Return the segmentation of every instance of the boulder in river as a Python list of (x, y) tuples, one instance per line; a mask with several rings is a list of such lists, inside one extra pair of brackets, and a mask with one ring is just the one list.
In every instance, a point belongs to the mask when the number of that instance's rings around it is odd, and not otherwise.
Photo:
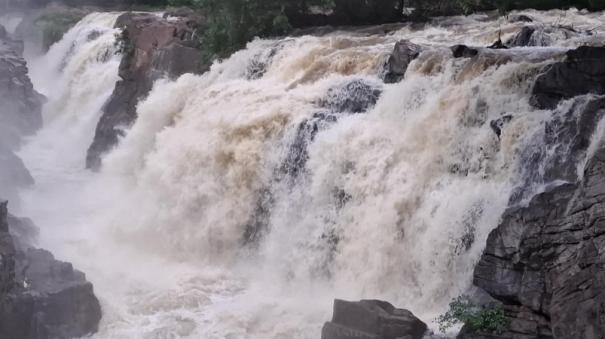
[(385, 66), (384, 83), (395, 83), (402, 80), (410, 63), (419, 56), (422, 49), (419, 45), (414, 44), (407, 40), (401, 40), (395, 44), (394, 50), (389, 57)]
[(388, 302), (377, 300), (362, 300), (357, 302), (353, 302), (336, 299), (334, 302), (333, 316), (332, 321), (324, 324), (322, 331), (321, 339), (398, 339), (402, 338), (411, 339), (422, 339), (427, 331), (427, 325), (415, 316), (408, 310), (396, 308)]

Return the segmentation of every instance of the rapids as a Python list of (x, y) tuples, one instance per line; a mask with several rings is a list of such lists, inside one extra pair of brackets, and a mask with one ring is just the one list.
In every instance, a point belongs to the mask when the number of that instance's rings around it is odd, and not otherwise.
[[(69, 31), (46, 55), (29, 59), (33, 83), (49, 99), (44, 109), (45, 127), (19, 151), (38, 184), (22, 193), (21, 214), (31, 217), (41, 229), (40, 244), (86, 273), (102, 303), (104, 315), (97, 338), (319, 338), (322, 323), (330, 318), (332, 299), (380, 298), (409, 309), (428, 323), (445, 309), (450, 299), (469, 290), (473, 270), (489, 233), (497, 224), (518, 186), (526, 183), (525, 154), (543, 147), (539, 142), (545, 123), (565, 110), (539, 111), (529, 105), (530, 88), (546, 61), (568, 49), (604, 37), (603, 14), (574, 11), (526, 12), (545, 25), (566, 24), (580, 30), (593, 30), (593, 35), (574, 38), (551, 36), (551, 47), (534, 47), (492, 52), (507, 61), (453, 59), (448, 47), (456, 43), (489, 46), (502, 31), (504, 41), (523, 25), (481, 15), (438, 19), (421, 29), (405, 26), (389, 34), (338, 31), (320, 37), (307, 35), (276, 40), (256, 40), (203, 75), (185, 75), (175, 81), (160, 80), (138, 107), (139, 118), (117, 147), (104, 158), (100, 173), (84, 171), (84, 159), (102, 109), (116, 82), (120, 58), (114, 41), (118, 30), (112, 28), (119, 13), (91, 14)], [(380, 80), (383, 65), (395, 42), (403, 38), (426, 47), (400, 83), (387, 85)], [(334, 109), (350, 96), (350, 84), (362, 84), (382, 95), (364, 114)], [(511, 113), (515, 116), (498, 137), (490, 127), (490, 122)], [(534, 180), (523, 193), (526, 198), (546, 183)], [(298, 133), (311, 122), (314, 133)], [(290, 164), (292, 152), (299, 152), (298, 160)]]

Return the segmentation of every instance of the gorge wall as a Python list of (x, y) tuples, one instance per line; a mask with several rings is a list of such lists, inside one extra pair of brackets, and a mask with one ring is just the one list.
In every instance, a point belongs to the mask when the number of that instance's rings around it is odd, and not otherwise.
[(0, 214), (0, 338), (70, 338), (82, 336), (96, 331), (101, 317), (100, 305), (93, 292), (92, 284), (86, 280), (84, 274), (72, 268), (71, 264), (56, 260), (50, 252), (35, 248), (38, 230), (31, 220), (16, 217), (8, 213), (8, 204), (4, 199), (11, 199), (18, 207), (20, 201), (16, 191), (34, 183), (33, 178), (21, 159), (16, 153), (24, 142), (23, 138), (34, 134), (42, 125), (41, 109), (45, 98), (35, 90), (29, 77), (26, 62), (23, 58), (23, 42), (10, 38), (6, 30), (0, 25), (0, 158), (2, 162), (0, 169)]

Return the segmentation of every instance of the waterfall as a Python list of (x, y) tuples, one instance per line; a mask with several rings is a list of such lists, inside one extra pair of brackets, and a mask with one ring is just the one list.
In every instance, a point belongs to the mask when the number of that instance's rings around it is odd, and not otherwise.
[[(554, 46), (488, 52), (480, 58), (453, 58), (448, 46), (457, 43), (488, 45), (502, 31), (509, 36), (519, 24), (477, 16), (441, 20), (420, 30), (407, 25), (394, 33), (375, 35), (359, 32), (336, 32), (321, 36), (292, 37), (280, 40), (256, 40), (203, 75), (186, 74), (175, 81), (158, 80), (149, 96), (138, 104), (138, 118), (118, 146), (105, 157), (102, 172), (93, 174), (83, 169), (84, 159), (103, 105), (115, 85), (120, 57), (116, 53), (114, 24), (118, 14), (89, 14), (44, 56), (32, 61), (32, 78), (37, 88), (50, 98), (44, 109), (45, 127), (20, 153), (38, 184), (23, 194), (23, 214), (32, 217), (41, 228), (41, 244), (86, 272), (102, 302), (104, 314), (98, 338), (318, 338), (323, 321), (329, 320), (333, 298), (383, 298), (430, 321), (445, 309), (449, 300), (471, 287), (472, 271), (489, 234), (522, 184), (528, 197), (545, 183), (534, 177), (528, 185), (527, 154), (544, 148), (541, 137), (547, 122), (562, 115), (571, 101), (552, 111), (536, 110), (528, 104), (532, 84), (547, 62), (569, 48), (586, 42), (583, 38), (556, 41)], [(380, 78), (385, 61), (395, 42), (404, 38), (429, 47), (411, 64), (403, 82), (385, 85)], [(571, 10), (562, 14), (577, 27), (589, 27), (600, 18)], [(544, 22), (557, 22), (562, 12), (530, 13)], [(493, 121), (505, 120), (498, 134), (493, 129)]]

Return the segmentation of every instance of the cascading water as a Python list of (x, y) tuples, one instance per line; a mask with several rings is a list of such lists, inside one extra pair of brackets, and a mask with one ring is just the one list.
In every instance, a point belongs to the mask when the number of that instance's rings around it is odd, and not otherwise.
[[(115, 54), (113, 24), (118, 14), (89, 14), (41, 59), (33, 61), (32, 77), (38, 89), (50, 97), (45, 109), (45, 128), (20, 151), (38, 184), (23, 194), (23, 212), (41, 225), (41, 244), (86, 272), (103, 304), (104, 316), (98, 338), (318, 338), (322, 322), (330, 318), (332, 298), (384, 298), (430, 321), (455, 297), (470, 287), (472, 271), (490, 230), (496, 226), (516, 186), (524, 182), (523, 157), (531, 148), (539, 149), (545, 123), (565, 110), (539, 111), (529, 105), (530, 89), (545, 60), (561, 54), (564, 48), (588, 42), (584, 38), (561, 40), (557, 47), (494, 51), (475, 59), (454, 59), (446, 47), (454, 43), (486, 45), (494, 41), (500, 29), (507, 35), (520, 25), (477, 17), (445, 19), (418, 31), (409, 27), (381, 36), (339, 32), (320, 37), (306, 36), (275, 41), (258, 40), (201, 76), (185, 75), (174, 82), (160, 80), (138, 108), (139, 117), (118, 146), (105, 157), (103, 170), (95, 175), (81, 169), (101, 108), (116, 82), (119, 56)], [(385, 58), (395, 42), (403, 38), (430, 46), (410, 66), (404, 81), (386, 86), (379, 78)], [(543, 22), (555, 22), (562, 15), (576, 27), (594, 28), (600, 17), (575, 11), (530, 14)], [(495, 134), (489, 123), (510, 114), (514, 117)]]

